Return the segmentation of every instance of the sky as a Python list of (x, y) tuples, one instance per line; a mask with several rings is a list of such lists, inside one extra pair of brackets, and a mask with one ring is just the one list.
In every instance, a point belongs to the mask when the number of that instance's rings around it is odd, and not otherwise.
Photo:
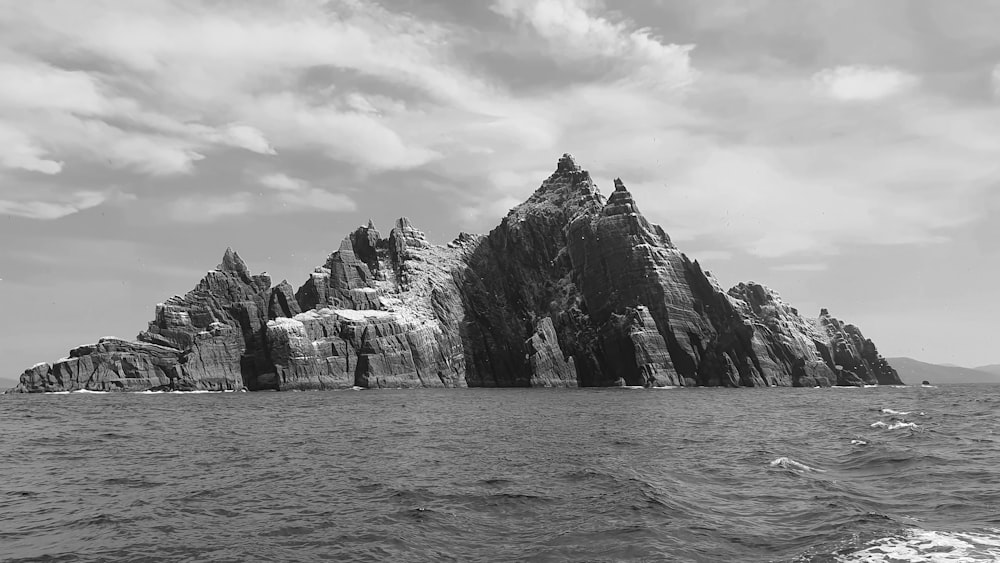
[(727, 287), (748, 279), (770, 286), (807, 316), (822, 308), (862, 329), (885, 355), (970, 366), (999, 363), (997, 282), (1000, 272), (1000, 110), (1000, 3), (992, 1), (860, 0), (645, 0), (618, 4), (596, 0), (351, 0), (57, 1), (7, 2), (0, 19), (0, 377), (15, 377), (36, 362), (57, 360), (71, 348), (108, 335), (133, 338), (153, 316), (155, 304), (192, 288), (232, 245), (256, 272), (299, 286), (351, 230), (371, 219), (385, 232), (404, 214), (435, 243), (446, 243), (462, 231), (485, 233), (553, 171), (560, 154), (571, 152), (606, 194), (621, 176), (644, 213)]

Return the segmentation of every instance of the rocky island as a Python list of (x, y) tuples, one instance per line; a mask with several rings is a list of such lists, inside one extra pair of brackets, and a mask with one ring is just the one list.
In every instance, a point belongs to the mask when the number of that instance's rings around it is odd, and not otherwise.
[(527, 201), (516, 207), (487, 236), (463, 234), (445, 246), (433, 245), (405, 218), (398, 220), (386, 238), (371, 223), (356, 230), (296, 290), (285, 280), (273, 287), (268, 275), (254, 275), (236, 252), (227, 248), (221, 263), (184, 296), (175, 296), (156, 306), (155, 317), (134, 341), (109, 338), (71, 350), (66, 358), (26, 369), (13, 392), (189, 390), (311, 390), (350, 388), (653, 386), (806, 386), (902, 384), (896, 372), (854, 325), (844, 324), (822, 309), (817, 319), (803, 317), (772, 290), (750, 281), (725, 291), (711, 274), (678, 250), (661, 227), (647, 221), (620, 179), (606, 199), (570, 155), (562, 156), (555, 171)]

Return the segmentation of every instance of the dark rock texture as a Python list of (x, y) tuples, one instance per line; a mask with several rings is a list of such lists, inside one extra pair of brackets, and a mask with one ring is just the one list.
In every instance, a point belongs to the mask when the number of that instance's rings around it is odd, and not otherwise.
[(339, 388), (505, 386), (560, 387), (593, 386), (787, 386), (901, 384), (898, 375), (855, 326), (842, 323), (823, 310), (818, 319), (804, 318), (766, 286), (744, 282), (725, 292), (713, 277), (676, 248), (664, 230), (645, 219), (621, 179), (606, 200), (570, 155), (562, 156), (556, 170), (526, 202), (514, 208), (488, 236), (461, 235), (446, 246), (433, 245), (404, 217), (384, 238), (371, 222), (349, 234), (334, 253), (295, 291), (284, 281), (272, 288), (266, 275), (253, 276), (239, 255), (228, 248), (220, 265), (183, 297), (176, 296), (157, 306), (155, 318), (134, 342), (108, 338), (72, 351), (69, 358), (25, 370), (16, 391), (137, 390), (335, 389)]

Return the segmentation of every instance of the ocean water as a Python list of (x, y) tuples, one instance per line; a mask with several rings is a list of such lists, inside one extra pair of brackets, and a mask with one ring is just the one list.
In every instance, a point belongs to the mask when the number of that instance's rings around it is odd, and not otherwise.
[(7, 561), (677, 561), (1000, 561), (1000, 386), (943, 386), (939, 388), (761, 389), (498, 389), (196, 394), (81, 394), (0, 396), (0, 560)]

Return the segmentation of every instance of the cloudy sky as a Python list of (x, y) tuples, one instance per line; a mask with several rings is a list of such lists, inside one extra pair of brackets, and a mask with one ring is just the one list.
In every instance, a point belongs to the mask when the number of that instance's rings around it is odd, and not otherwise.
[(1000, 224), (993, 220), (1000, 206), (1000, 2), (883, 1), (655, 0), (615, 3), (596, 0), (298, 0), (286, 1), (9, 1), (0, 14), (0, 374), (10, 378), (37, 361), (58, 359), (71, 347), (108, 335), (132, 337), (146, 325), (157, 302), (191, 288), (233, 245), (252, 267), (298, 286), (351, 229), (371, 218), (387, 232), (394, 218), (406, 214), (438, 244), (462, 231), (485, 232), (550, 174), (562, 152), (572, 152), (606, 193), (621, 175), (645, 213), (727, 286), (746, 279), (766, 283), (810, 316), (822, 307), (862, 328), (886, 355), (968, 365), (1000, 362), (997, 332)]

